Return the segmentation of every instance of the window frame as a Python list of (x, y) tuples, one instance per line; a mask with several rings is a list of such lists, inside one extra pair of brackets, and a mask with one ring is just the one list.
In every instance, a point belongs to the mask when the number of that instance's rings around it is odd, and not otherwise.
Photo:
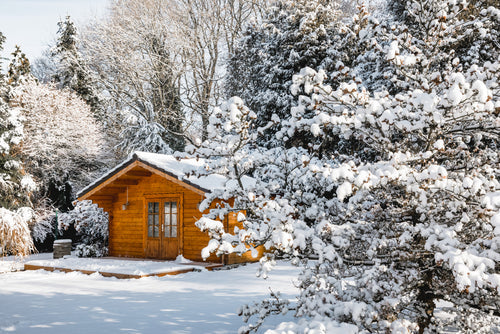
[(169, 238), (170, 237), (164, 237), (164, 224), (161, 224), (162, 220), (164, 220), (164, 216), (159, 218), (160, 225), (159, 237), (149, 237), (148, 224), (148, 202), (159, 202), (159, 214), (160, 216), (164, 215), (164, 206), (163, 208), (165, 202), (177, 202), (177, 237), (179, 244), (183, 244), (182, 239), (183, 238), (182, 234), (183, 219), (182, 215), (183, 199), (183, 193), (151, 193), (143, 195), (143, 213), (144, 241), (148, 240), (157, 240)]

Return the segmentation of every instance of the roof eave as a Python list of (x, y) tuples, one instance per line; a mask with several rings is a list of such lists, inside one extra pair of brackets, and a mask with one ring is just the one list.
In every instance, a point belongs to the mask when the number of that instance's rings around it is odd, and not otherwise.
[(142, 159), (135, 153), (133, 153), (128, 160), (126, 160), (119, 165), (102, 176), (95, 182), (84, 188), (77, 193), (77, 197), (79, 200), (88, 198), (93, 194), (87, 195), (117, 174), (128, 168), (136, 162), (138, 162), (148, 167), (147, 169), (157, 174), (173, 181), (173, 179), (177, 180), (183, 186), (192, 190), (201, 195), (205, 195), (211, 191), (204, 188), (188, 180), (181, 179), (175, 174), (157, 166), (147, 161)]

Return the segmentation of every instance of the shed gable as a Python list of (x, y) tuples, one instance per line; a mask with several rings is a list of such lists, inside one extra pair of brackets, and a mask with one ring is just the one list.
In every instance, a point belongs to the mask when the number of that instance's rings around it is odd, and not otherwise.
[(155, 174), (160, 176), (189, 190), (204, 196), (207, 191), (201, 187), (197, 187), (187, 182), (179, 180), (177, 177), (139, 160), (134, 160), (129, 163), (122, 165), (120, 169), (112, 170), (112, 174), (108, 173), (105, 177), (98, 180), (81, 191), (78, 195), (78, 200), (85, 200), (97, 196), (108, 196), (115, 197), (120, 193), (126, 192), (127, 186), (136, 185), (143, 179), (150, 177)]

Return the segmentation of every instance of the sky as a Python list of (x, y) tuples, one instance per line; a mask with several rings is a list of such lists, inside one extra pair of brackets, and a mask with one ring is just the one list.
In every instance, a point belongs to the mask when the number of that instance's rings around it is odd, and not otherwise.
[[(97, 16), (102, 16), (108, 4), (108, 0), (0, 0), (0, 30), (7, 39), (0, 57), (9, 58), (16, 44), (20, 46), (22, 51), (26, 54), (31, 62), (36, 58), (41, 55), (42, 51), (47, 48), (48, 44), (55, 39), (57, 30), (57, 22), (69, 15), (77, 25)], [(3, 60), (4, 66), (7, 61)]]

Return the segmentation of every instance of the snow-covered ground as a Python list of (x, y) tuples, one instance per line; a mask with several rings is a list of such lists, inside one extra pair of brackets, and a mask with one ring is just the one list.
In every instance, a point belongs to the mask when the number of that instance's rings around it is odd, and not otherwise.
[[(66, 274), (58, 272), (36, 271), (7, 272), (0, 274), (0, 333), (96, 333), (236, 333), (238, 328), (244, 324), (236, 312), (240, 305), (258, 300), (268, 295), (269, 289), (280, 290), (285, 298), (294, 298), (298, 290), (292, 284), (299, 270), (284, 263), (279, 263), (266, 281), (255, 276), (258, 264), (251, 264), (228, 270), (194, 272), (173, 276), (127, 279), (105, 278), (98, 274), (87, 275), (75, 272)], [(274, 328), (279, 322), (292, 320), (289, 315), (272, 319), (267, 328)], [(35, 257), (39, 260), (49, 260), (51, 255), (40, 254)], [(0, 269), (8, 266), (7, 261), (0, 260)]]
[(147, 275), (158, 274), (189, 269), (194, 269), (203, 270), (204, 266), (198, 266), (190, 261), (185, 259), (181, 256), (175, 261), (145, 261), (135, 260), (115, 259), (105, 258), (107, 259), (91, 258), (79, 258), (74, 256), (70, 257), (66, 257), (63, 259), (39, 259), (26, 262), (28, 264), (39, 266), (81, 270), (88, 271), (97, 271), (101, 273), (111, 273), (131, 275)]
[(29, 261), (40, 260), (49, 260), (53, 259), (53, 253), (38, 253), (25, 258), (21, 258), (12, 256), (4, 257), (0, 257), (0, 274), (13, 271), (23, 270), (25, 263)]

